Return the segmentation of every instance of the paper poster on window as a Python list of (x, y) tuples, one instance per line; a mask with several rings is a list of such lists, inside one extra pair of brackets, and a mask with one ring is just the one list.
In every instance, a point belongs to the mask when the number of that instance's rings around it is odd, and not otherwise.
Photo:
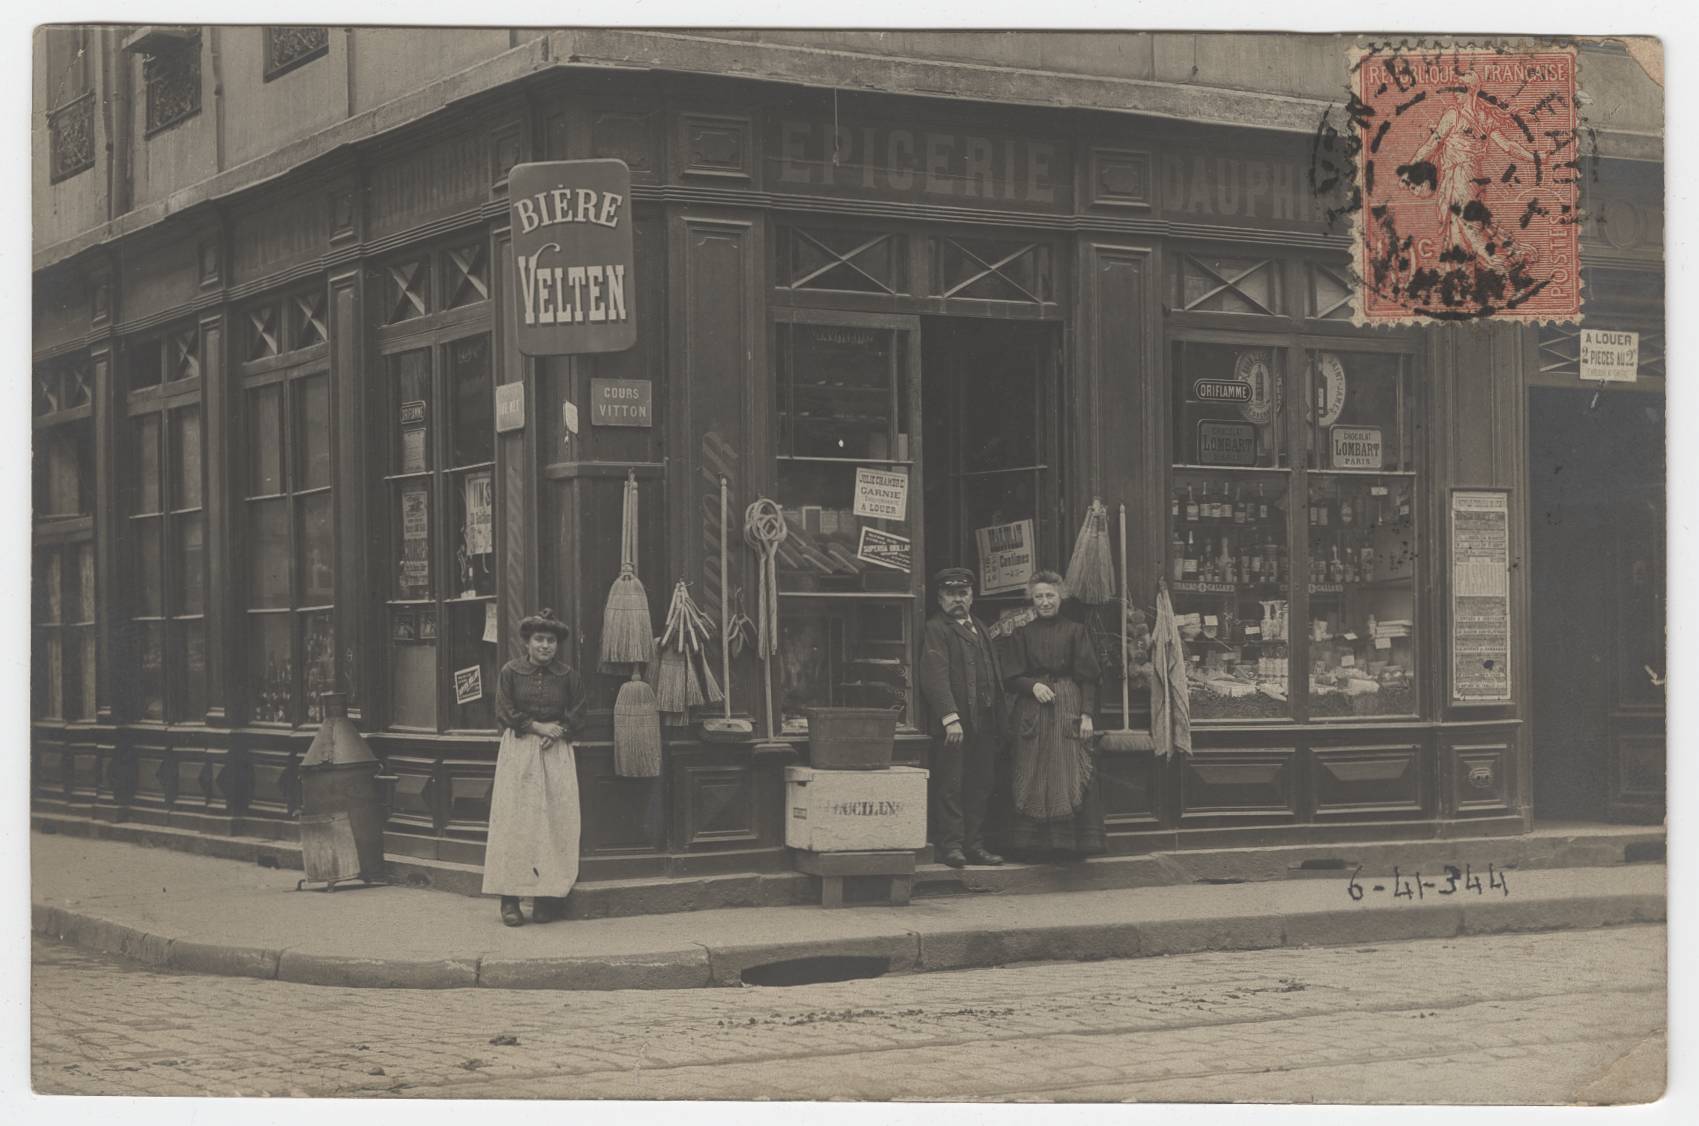
[(456, 704), (461, 705), (469, 704), (482, 698), (481, 666), (476, 665), (464, 669), (456, 670), (453, 674)]
[(857, 467), (852, 514), (859, 517), (905, 521), (909, 481), (907, 473), (903, 472)]
[(465, 510), (466, 514), (465, 545), (468, 554), (475, 556), (493, 553), (493, 485), (492, 476), (488, 471), (469, 475), (465, 480)]
[(498, 640), (497, 634), (498, 615), (495, 603), (491, 602), (485, 604), (484, 625), (482, 636), (482, 641), (493, 644)]
[(878, 566), (907, 573), (912, 570), (912, 544), (909, 538), (865, 525), (861, 527), (856, 559)]
[(1606, 382), (1636, 382), (1638, 370), (1638, 333), (1609, 331), (1583, 328), (1580, 335), (1578, 358), (1579, 375), (1580, 379)]
[(426, 471), (426, 430), (422, 427), (408, 427), (401, 432), (401, 460), (400, 473), (414, 473)]
[(976, 537), (980, 566), (980, 594), (989, 594), (1022, 588), (1034, 572), (1033, 521), (1028, 520), (976, 529)]
[(430, 595), (429, 566), (429, 494), (426, 486), (421, 484), (408, 487), (400, 493), (400, 516), (402, 533), (400, 567), (400, 596), (404, 598), (422, 598)]
[(1452, 664), (1452, 701), (1462, 704), (1501, 703), (1511, 701), (1510, 658), (1510, 540), (1508, 495), (1501, 491), (1458, 491), (1451, 495)]

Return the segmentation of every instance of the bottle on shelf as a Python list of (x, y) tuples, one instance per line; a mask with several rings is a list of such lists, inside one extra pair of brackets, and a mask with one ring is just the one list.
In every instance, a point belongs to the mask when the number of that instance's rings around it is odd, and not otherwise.
[(1170, 545), (1170, 564), (1172, 578), (1176, 581), (1185, 580), (1184, 561), (1185, 545), (1176, 529), (1171, 536)]
[(1188, 531), (1184, 550), (1182, 575), (1185, 580), (1195, 580), (1198, 576), (1198, 558), (1194, 532)]
[(1354, 505), (1348, 493), (1341, 496), (1339, 508), (1340, 523), (1342, 527), (1352, 527), (1354, 522)]
[(1192, 484), (1187, 484), (1186, 513), (1186, 522), (1195, 524), (1199, 518), (1199, 510), (1198, 503), (1194, 494)]
[(1269, 509), (1263, 483), (1259, 482), (1257, 486), (1257, 503), (1259, 515), (1258, 516), (1259, 521), (1267, 521), (1269, 518)]
[(1177, 489), (1171, 496), (1171, 501), (1170, 514), (1171, 524), (1177, 524), (1181, 516), (1179, 495)]
[(1236, 525), (1244, 525), (1247, 521), (1247, 504), (1242, 484), (1235, 488), (1233, 520)]

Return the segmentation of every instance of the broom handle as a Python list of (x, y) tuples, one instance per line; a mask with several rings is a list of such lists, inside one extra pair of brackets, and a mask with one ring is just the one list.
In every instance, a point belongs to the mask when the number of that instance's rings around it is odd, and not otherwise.
[(720, 522), (719, 563), (719, 584), (722, 672), (725, 682), (722, 693), (724, 700), (723, 715), (728, 721), (732, 714), (730, 693), (731, 681), (729, 672), (730, 640), (728, 624), (728, 485), (726, 476), (721, 475), (719, 481)]
[(1128, 658), (1127, 616), (1129, 607), (1128, 572), (1126, 525), (1126, 506), (1123, 501), (1119, 507), (1119, 539), (1121, 566), (1121, 596), (1120, 621), (1122, 680), (1122, 699), (1123, 731), (1130, 731), (1130, 669)]

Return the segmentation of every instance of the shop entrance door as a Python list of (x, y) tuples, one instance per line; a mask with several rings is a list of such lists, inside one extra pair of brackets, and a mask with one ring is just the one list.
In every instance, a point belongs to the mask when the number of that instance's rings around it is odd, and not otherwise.
[[(922, 320), (922, 402), (926, 540), (929, 567), (965, 566), (981, 574), (977, 532), (994, 528), (1000, 545), (1015, 544), (1028, 535), (1036, 568), (1063, 569), (1067, 560), (1059, 557), (1061, 511), (1056, 422), (1058, 415), (1060, 330), (1055, 324), (952, 317), (927, 317)], [(1024, 599), (1024, 586), (994, 583), (990, 593), (975, 583), (982, 618), (994, 620), (1002, 604), (1017, 605)]]
[(1657, 822), (1663, 815), (1665, 743), (1663, 677), (1665, 669), (1665, 408), (1662, 394), (1535, 388), (1530, 391), (1530, 498), (1532, 590), (1533, 775), (1535, 815), (1546, 820), (1595, 819)]

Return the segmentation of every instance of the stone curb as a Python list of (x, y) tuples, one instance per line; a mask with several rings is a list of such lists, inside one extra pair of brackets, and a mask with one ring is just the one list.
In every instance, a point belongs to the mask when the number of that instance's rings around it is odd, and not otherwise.
[(1666, 921), (1665, 897), (1641, 893), (1556, 898), (1387, 906), (1294, 913), (1030, 926), (999, 931), (963, 930), (861, 934), (793, 942), (689, 946), (671, 951), (550, 958), (470, 957), (417, 960), (354, 957), (214, 944), (152, 933), (66, 908), (32, 904), (33, 933), (98, 952), (188, 972), (347, 987), (435, 989), (477, 987), (570, 990), (667, 989), (741, 985), (743, 972), (753, 967), (802, 959), (856, 957), (885, 959), (889, 974), (986, 967), (1032, 961), (1083, 961), (1216, 951), (1374, 943), (1509, 932), (1584, 929)]

